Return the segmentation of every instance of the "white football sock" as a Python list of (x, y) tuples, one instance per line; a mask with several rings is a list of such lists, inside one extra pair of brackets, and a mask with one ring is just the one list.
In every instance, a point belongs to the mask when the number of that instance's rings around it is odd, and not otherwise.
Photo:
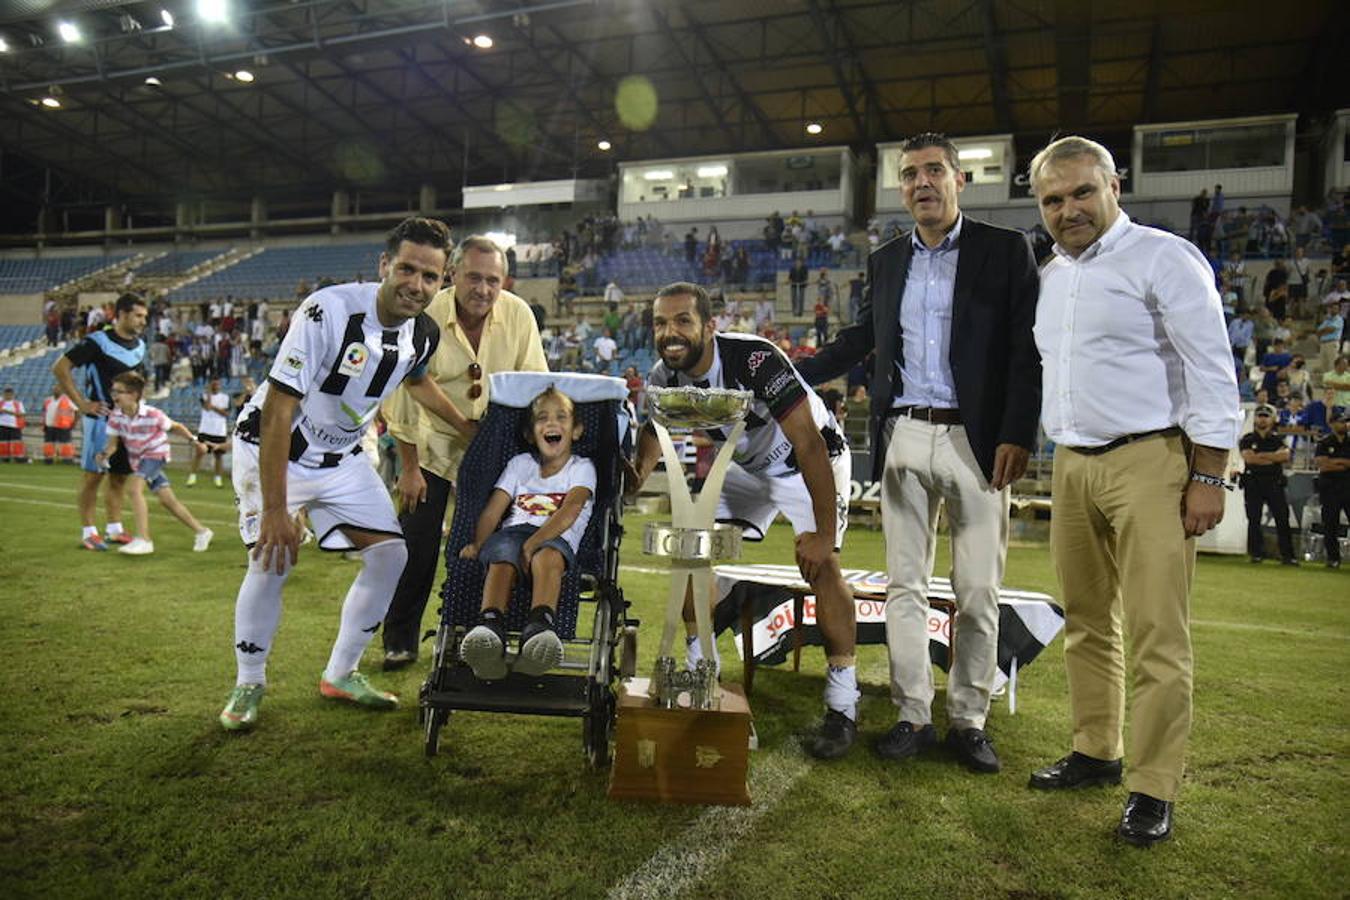
[[(698, 662), (703, 659), (702, 646), (696, 635), (686, 635), (686, 666), (691, 672), (695, 669)], [(720, 652), (715, 641), (712, 642), (715, 671), (719, 676), (721, 667)]]
[(123, 527), (120, 521), (118, 522), (108, 522), (106, 526), (106, 533), (110, 536), (115, 536), (121, 534), (123, 531)]
[(824, 701), (828, 708), (842, 713), (855, 722), (857, 718), (857, 705), (861, 695), (856, 683), (856, 666), (840, 667), (831, 665), (827, 667), (827, 680), (824, 693)]
[(382, 623), (407, 561), (407, 549), (403, 539), (381, 541), (361, 551), (363, 565), (347, 594), (343, 606), (339, 631), (324, 676), (329, 681), (347, 677), (358, 665), (360, 658)]
[(82, 539), (98, 535), (98, 530), (96, 526), (84, 526), (82, 530)]
[(235, 648), (237, 667), (237, 684), (266, 684), (265, 668), (281, 613), (282, 588), (292, 568), (278, 576), (272, 568), (264, 569), (260, 562), (253, 559), (250, 554), (248, 570), (237, 594), (235, 617)]

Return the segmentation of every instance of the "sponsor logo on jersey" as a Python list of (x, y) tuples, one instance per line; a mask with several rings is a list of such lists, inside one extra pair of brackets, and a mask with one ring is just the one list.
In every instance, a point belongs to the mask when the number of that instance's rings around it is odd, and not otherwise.
[(749, 355), (748, 360), (748, 367), (749, 371), (752, 376), (756, 374), (759, 367), (772, 354), (767, 350), (756, 350)]
[(765, 388), (765, 394), (767, 398), (774, 398), (783, 391), (795, 380), (790, 370), (783, 370), (775, 376)]
[(306, 357), (304, 351), (297, 349), (292, 349), (283, 360), (283, 368), (290, 370), (293, 373), (298, 373), (303, 367)]
[(323, 322), (323, 310), (317, 302), (311, 302), (305, 310), (306, 315), (313, 323), (320, 324)]
[(343, 353), (341, 362), (338, 370), (340, 374), (354, 377), (360, 375), (363, 371), (369, 358), (369, 350), (363, 342), (353, 342), (347, 346)]

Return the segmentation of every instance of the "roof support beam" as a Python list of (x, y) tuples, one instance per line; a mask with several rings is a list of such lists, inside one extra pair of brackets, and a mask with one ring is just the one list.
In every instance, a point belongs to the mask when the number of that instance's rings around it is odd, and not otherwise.
[(824, 50), (840, 92), (847, 106), (858, 140), (864, 140), (868, 138), (866, 125), (856, 103), (852, 86), (845, 76), (840, 61), (840, 52), (836, 46), (834, 33), (840, 23), (835, 19), (835, 29), (826, 19), (818, 0), (808, 0), (808, 7), (814, 27), (818, 33), (824, 46)]
[(1014, 133), (1016, 129), (1012, 113), (1008, 90), (1008, 71), (1004, 38), (998, 33), (993, 0), (981, 0), (980, 9), (984, 33), (986, 58), (988, 65), (996, 129), (1002, 133)]
[(1077, 0), (1055, 0), (1056, 23), (1055, 27), (1058, 105), (1058, 122), (1063, 130), (1073, 132), (1082, 130), (1088, 123), (1089, 99), (1091, 88), (1091, 59), (1090, 55), (1091, 7)]
[(660, 10), (653, 8), (651, 14), (688, 68), (693, 81), (713, 115), (714, 121), (721, 130), (731, 146), (738, 145), (737, 136), (725, 119), (723, 111), (711, 93), (696, 61), (685, 49), (679, 35), (664, 14)]

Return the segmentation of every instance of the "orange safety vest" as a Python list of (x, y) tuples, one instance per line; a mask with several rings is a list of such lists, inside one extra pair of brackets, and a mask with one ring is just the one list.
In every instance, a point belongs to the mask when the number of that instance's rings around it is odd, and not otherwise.
[(15, 423), (14, 427), (22, 429), (26, 426), (24, 415), (25, 411), (21, 401), (16, 398), (8, 401), (0, 400), (0, 419), (7, 417), (12, 415)]
[(59, 429), (72, 429), (75, 421), (75, 407), (72, 400), (66, 394), (62, 394), (57, 397), (49, 397), (44, 400), (44, 423), (47, 427)]

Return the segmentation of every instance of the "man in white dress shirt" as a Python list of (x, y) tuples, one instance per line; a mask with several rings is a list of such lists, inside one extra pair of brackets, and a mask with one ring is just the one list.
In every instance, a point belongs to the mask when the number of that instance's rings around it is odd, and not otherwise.
[(1050, 790), (1121, 781), (1126, 667), (1121, 622), (1129, 633), (1133, 669), (1127, 803), (1116, 834), (1132, 844), (1146, 846), (1169, 837), (1191, 721), (1192, 656), (1189, 632), (1189, 599), (1194, 563), (1194, 540), (1223, 518), (1225, 462), (1240, 433), (1241, 417), (1229, 345), (1211, 270), (1200, 251), (1180, 237), (1133, 223), (1119, 208), (1120, 183), (1110, 151), (1086, 138), (1066, 137), (1047, 146), (1031, 161), (1031, 183), (1046, 227), (1055, 240), (1054, 257), (1043, 267), (1034, 334), (1044, 367), (1042, 424), (1055, 445), (1051, 546), (1066, 615), (1065, 650), (1073, 730), (1071, 754), (1031, 775), (1030, 786)]

